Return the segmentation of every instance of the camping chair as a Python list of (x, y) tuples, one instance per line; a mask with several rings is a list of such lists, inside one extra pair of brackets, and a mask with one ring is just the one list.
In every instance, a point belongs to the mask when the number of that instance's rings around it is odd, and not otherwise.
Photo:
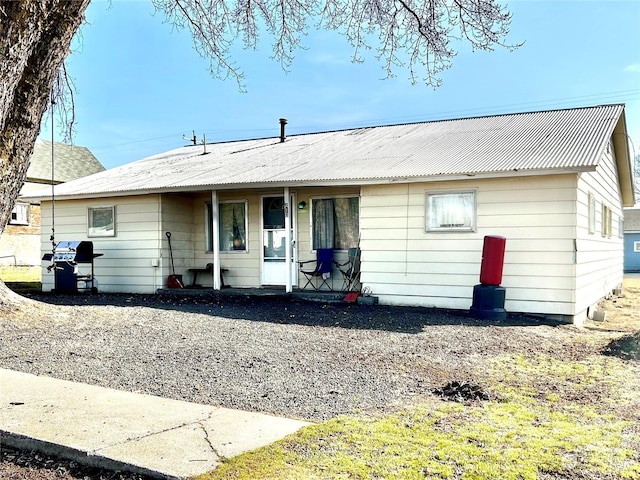
[[(316, 260), (312, 260), (299, 262), (300, 267), (300, 271), (308, 280), (302, 289), (306, 289), (309, 284), (317, 291), (324, 285), (326, 285), (330, 291), (332, 288), (327, 282), (331, 274), (333, 263), (333, 249), (322, 249), (320, 248), (316, 250)], [(309, 263), (315, 263), (313, 270), (307, 270), (303, 269), (303, 265), (308, 264)], [(312, 281), (315, 276), (321, 279), (320, 285), (316, 286)]]
[(360, 260), (361, 252), (360, 248), (348, 248), (348, 258), (346, 262), (341, 264), (336, 263), (336, 265), (343, 277), (343, 282), (342, 291), (355, 291), (355, 287), (359, 285), (360, 273)]

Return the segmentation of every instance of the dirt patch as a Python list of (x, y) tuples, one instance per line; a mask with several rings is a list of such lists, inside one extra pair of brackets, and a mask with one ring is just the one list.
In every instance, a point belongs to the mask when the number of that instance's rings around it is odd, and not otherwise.
[(606, 311), (606, 320), (602, 322), (590, 322), (589, 328), (600, 330), (614, 331), (624, 333), (630, 333), (612, 341), (603, 349), (603, 354), (617, 357), (627, 360), (640, 360), (640, 276), (633, 275), (625, 278), (621, 295), (612, 297), (602, 302), (600, 307)]

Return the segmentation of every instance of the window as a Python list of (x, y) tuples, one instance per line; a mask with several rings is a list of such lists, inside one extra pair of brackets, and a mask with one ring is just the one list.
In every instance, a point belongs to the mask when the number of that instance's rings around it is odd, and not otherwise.
[(359, 197), (337, 197), (335, 198), (312, 199), (311, 209), (312, 217), (312, 249), (325, 248), (332, 248), (338, 250), (346, 250), (350, 248), (357, 247), (359, 238)]
[(15, 225), (29, 225), (29, 204), (25, 203), (16, 203), (11, 213), (9, 223)]
[(624, 236), (624, 220), (622, 216), (618, 216), (618, 236), (619, 238), (623, 238)]
[(596, 202), (595, 197), (592, 193), (588, 193), (588, 233), (591, 234), (595, 233), (596, 227)]
[(603, 203), (602, 208), (602, 229), (601, 227), (602, 233), (602, 237), (612, 237), (612, 212), (610, 208)]
[(634, 253), (640, 253), (640, 241), (636, 241), (635, 243), (634, 241)]
[(104, 207), (88, 207), (88, 237), (107, 237), (116, 235), (115, 226), (115, 206), (108, 206)]
[(476, 230), (476, 191), (465, 191), (463, 192), (427, 193), (426, 204), (426, 231), (431, 232), (453, 232), (457, 231), (466, 232), (472, 232)]
[[(219, 248), (221, 252), (243, 252), (247, 251), (247, 201), (230, 201), (228, 202), (220, 202), (218, 206), (219, 230)], [(208, 231), (207, 250), (213, 252), (213, 220), (211, 204), (207, 204)]]

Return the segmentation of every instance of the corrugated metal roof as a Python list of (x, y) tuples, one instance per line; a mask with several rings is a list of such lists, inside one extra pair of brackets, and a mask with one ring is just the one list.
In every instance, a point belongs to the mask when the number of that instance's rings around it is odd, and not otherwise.
[(277, 138), (239, 141), (207, 145), (208, 154), (203, 155), (203, 146), (189, 146), (152, 156), (139, 161), (57, 186), (56, 193), (57, 198), (108, 195), (174, 190), (213, 189), (281, 184), (300, 185), (335, 183), (355, 184), (366, 182), (421, 179), (472, 175), (595, 169), (618, 121), (624, 110), (623, 104), (591, 107), (376, 127), (289, 136), (283, 144)]
[[(88, 175), (103, 171), (106, 169), (86, 147), (66, 144), (58, 142), (54, 142), (54, 182), (67, 182)], [(30, 180), (51, 182), (51, 150), (52, 142), (46, 140), (38, 139), (35, 144), (33, 153), (30, 159), (30, 164), (27, 173), (27, 179)]]

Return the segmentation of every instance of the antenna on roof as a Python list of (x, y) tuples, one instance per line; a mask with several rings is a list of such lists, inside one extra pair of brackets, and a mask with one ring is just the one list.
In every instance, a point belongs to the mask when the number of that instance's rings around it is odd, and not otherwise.
[(193, 137), (191, 138), (186, 137), (183, 133), (183, 139), (192, 142), (194, 146), (198, 145), (198, 143), (202, 144), (203, 146), (203, 151), (202, 155), (204, 155), (208, 153), (206, 149), (206, 136), (207, 135), (203, 134), (202, 139), (199, 143), (198, 140), (194, 129), (193, 133)]
[(195, 129), (191, 132), (193, 133), (193, 137), (191, 138), (185, 137), (187, 136), (183, 134), (183, 138), (184, 140), (192, 142), (194, 146), (197, 145), (197, 138), (195, 133)]

